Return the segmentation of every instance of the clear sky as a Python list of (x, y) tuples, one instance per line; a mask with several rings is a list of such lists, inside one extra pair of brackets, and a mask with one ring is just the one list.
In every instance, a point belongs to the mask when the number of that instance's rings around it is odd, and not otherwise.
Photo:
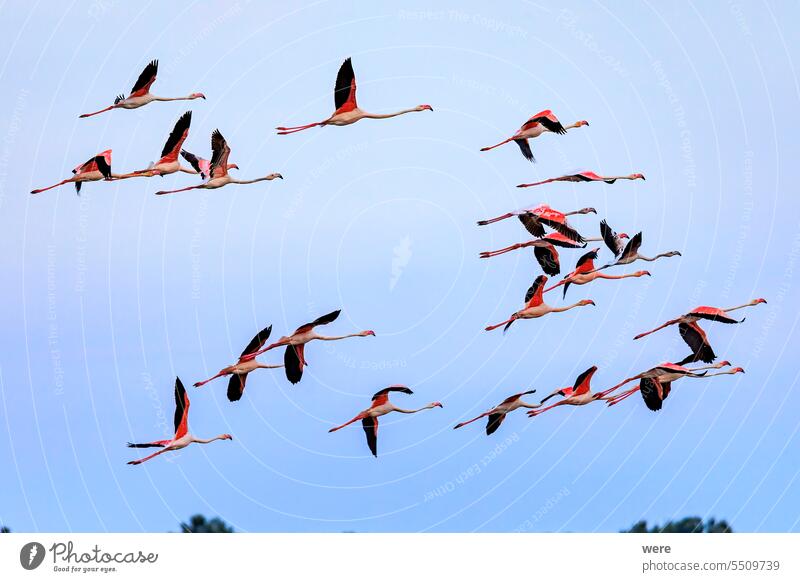
[[(483, 2), (348, 3), (220, 2), (169, 3), (98, 0), (90, 3), (5, 2), (0, 9), (0, 215), (3, 250), (0, 313), (0, 521), (17, 531), (168, 531), (195, 512), (221, 516), (241, 531), (615, 531), (643, 518), (658, 521), (692, 515), (729, 519), (738, 531), (800, 531), (800, 415), (797, 408), (799, 210), (795, 176), (799, 148), (797, 3), (520, 2), (500, 8)], [(517, 309), (539, 269), (528, 251), (480, 261), (477, 253), (527, 239), (516, 220), (479, 228), (474, 221), (541, 201), (565, 211), (593, 205), (599, 213), (572, 219), (585, 236), (597, 236), (601, 217), (622, 232), (644, 231), (644, 254), (679, 249), (684, 255), (647, 265), (654, 277), (573, 288), (566, 299), (592, 298), (598, 305), (517, 324), (505, 336), (481, 331)], [(542, 396), (596, 363), (596, 389), (687, 352), (674, 328), (633, 343), (632, 336), (699, 305), (728, 307), (766, 296), (739, 326), (705, 325), (717, 355), (745, 368), (746, 375), (678, 382), (662, 413), (650, 413), (638, 397), (616, 407), (562, 408), (532, 420), (518, 411), (490, 438), (478, 424), (454, 432), (451, 427), (519, 391), (535, 387)], [(125, 465), (141, 452), (125, 448), (126, 441), (167, 437), (175, 375), (188, 386), (232, 362), (256, 331), (272, 322), (276, 337), (337, 307), (343, 314), (325, 333), (374, 329), (378, 336), (309, 346), (306, 377), (292, 387), (278, 370), (252, 374), (243, 400), (229, 404), (224, 380), (191, 391), (191, 430), (202, 437), (230, 431), (236, 440), (189, 448), (138, 467)], [(213, 128), (225, 134), (243, 179), (280, 171), (286, 180), (157, 198), (154, 191), (194, 183), (187, 175), (85, 185), (79, 198), (71, 186), (33, 197), (28, 191), (58, 181), (93, 154), (112, 147), (115, 172), (142, 168), (157, 157), (174, 122), (189, 107), (195, 112), (186, 148), (207, 157)], [(277, 137), (273, 127), (319, 121), (332, 113), (335, 72), (352, 55), (361, 107), (379, 113), (430, 103), (435, 111)], [(326, 430), (367, 407), (371, 393), (394, 382), (410, 385), (416, 394), (395, 396), (396, 404), (411, 408), (439, 399), (445, 408), (381, 420), (378, 460), (369, 455), (360, 425), (330, 435)], [(148, 60), (161, 60), (154, 94), (174, 97), (201, 90), (208, 101), (165, 103), (79, 120), (77, 114), (101, 108), (130, 87)], [(545, 135), (532, 143), (538, 164), (527, 163), (513, 145), (481, 153), (545, 107), (566, 123), (585, 118), (592, 124), (563, 136)], [(645, 173), (648, 181), (547, 186), (523, 191), (513, 186), (580, 168), (611, 174)], [(564, 251), (561, 266), (568, 271), (581, 252)]]

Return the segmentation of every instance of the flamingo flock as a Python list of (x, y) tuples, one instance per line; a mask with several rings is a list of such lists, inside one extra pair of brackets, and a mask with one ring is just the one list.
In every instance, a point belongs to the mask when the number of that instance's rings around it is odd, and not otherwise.
[[(530, 247), (540, 274), (532, 273), (533, 282), (525, 294), (523, 307), (499, 323), (485, 326), (488, 332), (502, 327), (505, 334), (517, 320), (532, 320), (596, 304), (589, 297), (570, 304), (559, 305), (545, 303), (546, 292), (562, 287), (562, 300), (571, 286), (585, 286), (599, 280), (617, 281), (652, 276), (648, 270), (611, 274), (607, 270), (626, 266), (637, 261), (654, 262), (663, 258), (682, 256), (676, 249), (651, 256), (640, 254), (643, 238), (641, 230), (632, 236), (614, 231), (605, 218), (599, 222), (599, 237), (584, 237), (567, 218), (599, 214), (593, 206), (565, 212), (542, 203), (481, 220), (477, 224), (482, 227), (516, 217), (532, 239), (480, 254), (479, 258), (490, 258)], [(563, 406), (584, 406), (598, 401), (613, 407), (638, 392), (649, 410), (660, 411), (672, 390), (672, 383), (683, 378), (699, 379), (744, 373), (744, 369), (724, 360), (714, 364), (718, 357), (700, 323), (742, 324), (729, 313), (766, 302), (762, 297), (727, 309), (701, 306), (634, 337), (638, 340), (674, 324), (691, 352), (678, 362), (662, 362), (597, 392), (590, 386), (599, 369), (593, 364), (567, 386), (553, 389), (537, 403), (526, 399), (538, 391), (527, 387), (473, 418), (454, 425), (455, 430), (485, 418), (487, 436), (496, 432), (511, 412), (526, 408), (529, 419)], [(232, 184), (247, 185), (284, 178), (277, 171), (252, 179), (238, 179), (230, 173), (240, 167), (230, 162), (231, 148), (219, 129), (212, 130), (210, 160), (186, 150), (192, 121), (192, 110), (181, 114), (170, 132), (157, 160), (125, 174), (112, 174), (112, 149), (105, 150), (73, 169), (72, 176), (50, 186), (30, 191), (35, 195), (72, 182), (79, 195), (83, 182), (101, 182), (184, 174), (200, 177), (200, 182), (177, 189), (156, 191), (158, 196), (200, 189), (215, 190)], [(301, 382), (308, 363), (306, 346), (315, 340), (326, 342), (377, 335), (371, 330), (326, 336), (318, 332), (318, 328), (335, 324), (342, 311), (337, 309), (306, 323), (269, 344), (273, 325), (268, 325), (254, 335), (234, 363), (206, 379), (193, 383), (197, 389), (219, 378), (228, 377), (227, 398), (232, 404), (242, 399), (249, 374), (258, 370), (282, 368), (287, 381), (294, 386)], [(384, 114), (369, 113), (361, 109), (356, 100), (357, 86), (352, 60), (348, 57), (339, 67), (334, 86), (334, 111), (327, 119), (303, 125), (276, 127), (278, 135), (289, 135), (316, 127), (352, 125), (363, 119), (386, 119), (434, 109), (427, 104)], [(411, 414), (443, 407), (439, 400), (415, 409), (400, 408), (389, 399), (393, 395), (413, 395), (411, 388), (397, 383), (373, 393), (370, 406), (343, 424), (328, 429), (331, 434), (361, 420), (369, 453), (377, 458), (379, 417), (392, 413)], [(190, 399), (179, 377), (175, 380), (174, 434), (165, 439), (127, 444), (133, 448), (158, 448), (156, 452), (128, 464), (138, 465), (169, 451), (177, 451), (195, 443), (233, 440), (227, 432), (206, 440), (195, 436), (188, 429)], [(479, 151), (488, 151), (514, 141), (527, 161), (536, 162), (529, 141), (548, 133), (564, 136), (570, 130), (590, 125), (584, 119), (564, 126), (550, 109), (546, 109), (530, 117), (512, 136)], [(119, 95), (110, 106), (78, 116), (85, 119), (116, 109), (136, 109), (154, 102), (206, 99), (204, 94), (195, 92), (183, 97), (157, 97), (150, 92), (158, 74), (158, 59), (147, 64), (127, 96)], [(564, 182), (602, 182), (610, 186), (619, 181), (646, 180), (643, 173), (604, 176), (591, 171), (579, 171), (535, 182), (518, 184), (520, 189)], [(548, 288), (548, 279), (562, 274), (560, 253), (583, 249), (572, 270)], [(257, 358), (277, 348), (283, 348), (283, 363), (266, 363)], [(612, 256), (597, 267), (603, 245), (585, 250), (589, 242), (601, 242)]]

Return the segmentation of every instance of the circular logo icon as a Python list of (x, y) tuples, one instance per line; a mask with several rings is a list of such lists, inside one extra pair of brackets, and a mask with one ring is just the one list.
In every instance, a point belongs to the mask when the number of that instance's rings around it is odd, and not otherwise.
[(23, 546), (20, 552), (20, 562), (23, 568), (27, 570), (33, 570), (40, 566), (44, 559), (46, 552), (44, 547), (41, 543), (35, 542), (29, 542)]

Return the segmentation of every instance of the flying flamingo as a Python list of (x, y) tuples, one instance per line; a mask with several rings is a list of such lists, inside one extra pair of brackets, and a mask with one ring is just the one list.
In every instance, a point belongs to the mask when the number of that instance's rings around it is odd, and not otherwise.
[(649, 271), (637, 271), (632, 273), (621, 275), (606, 275), (599, 270), (595, 268), (594, 264), (599, 248), (595, 248), (580, 257), (577, 261), (575, 269), (558, 283), (544, 290), (544, 293), (563, 285), (564, 286), (563, 297), (565, 297), (567, 290), (571, 284), (582, 285), (589, 283), (597, 279), (605, 279), (614, 280), (628, 278), (638, 278), (644, 276), (650, 276)]
[(731, 365), (726, 360), (717, 364), (692, 368), (688, 368), (672, 363), (663, 363), (642, 373), (624, 380), (618, 384), (602, 392), (604, 397), (625, 384), (636, 380), (640, 380), (639, 386), (607, 398), (609, 406), (613, 406), (637, 392), (641, 392), (646, 405), (651, 411), (657, 411), (661, 409), (663, 400), (667, 398), (671, 390), (671, 382), (685, 377), (692, 378), (709, 378), (714, 376), (744, 373), (744, 369), (739, 367), (720, 372), (710, 374), (702, 370), (717, 369)]
[(373, 330), (366, 330), (356, 333), (339, 336), (323, 336), (316, 333), (314, 327), (329, 324), (337, 319), (342, 310), (337, 310), (320, 317), (313, 321), (305, 324), (296, 329), (294, 333), (289, 336), (282, 337), (276, 342), (253, 352), (250, 356), (255, 357), (267, 351), (280, 346), (286, 346), (284, 358), (286, 377), (294, 385), (301, 380), (304, 367), (307, 363), (304, 354), (305, 345), (312, 340), (334, 341), (352, 337), (376, 336)]
[(615, 261), (599, 268), (600, 269), (605, 269), (609, 267), (620, 265), (626, 265), (634, 262), (637, 260), (642, 260), (652, 262), (665, 257), (682, 256), (679, 251), (671, 251), (659, 254), (653, 257), (647, 257), (639, 254), (639, 249), (642, 243), (642, 231), (630, 238), (621, 254)]
[(572, 240), (581, 243), (585, 240), (567, 221), (568, 216), (596, 213), (595, 209), (590, 207), (566, 213), (558, 211), (545, 204), (531, 209), (523, 209), (508, 213), (489, 219), (478, 221), (479, 227), (517, 216), (527, 231), (534, 237), (541, 238), (545, 236), (545, 225)]
[(188, 135), (192, 117), (192, 111), (187, 111), (178, 119), (163, 148), (159, 161), (142, 170), (137, 170), (122, 177), (130, 177), (138, 175), (150, 177), (155, 176), (162, 176), (178, 172), (182, 172), (190, 174), (199, 174), (200, 170), (186, 168), (180, 164), (178, 157), (182, 150), (182, 146)]
[(618, 176), (602, 176), (590, 171), (582, 171), (576, 173), (548, 179), (533, 183), (524, 183), (517, 186), (519, 188), (526, 188), (556, 182), (591, 182), (602, 181), (608, 184), (612, 184), (618, 180), (635, 180), (639, 179), (646, 180), (645, 176), (640, 173)]
[(389, 401), (389, 393), (394, 392), (399, 392), (407, 394), (414, 394), (407, 386), (393, 385), (376, 392), (373, 396), (371, 406), (357, 415), (352, 419), (341, 425), (332, 428), (327, 432), (335, 432), (361, 419), (369, 448), (373, 456), (377, 457), (378, 418), (391, 412), (397, 412), (405, 414), (411, 414), (437, 407), (442, 408), (441, 402), (433, 402), (417, 409), (403, 409), (396, 406)]
[(265, 181), (270, 181), (278, 178), (283, 179), (282, 175), (278, 173), (273, 173), (263, 177), (249, 180), (239, 180), (232, 177), (227, 171), (231, 168), (239, 168), (233, 164), (228, 164), (228, 160), (231, 150), (226, 141), (218, 129), (215, 129), (211, 136), (212, 152), (212, 157), (209, 168), (209, 179), (201, 184), (174, 190), (156, 192), (157, 195), (161, 195), (186, 191), (196, 189), (215, 189), (220, 188), (229, 184), (250, 184)]
[(127, 109), (135, 109), (148, 104), (154, 101), (164, 101), (193, 100), (199, 98), (206, 99), (202, 93), (193, 93), (185, 97), (168, 98), (155, 96), (149, 92), (151, 86), (156, 79), (158, 68), (158, 60), (152, 60), (144, 69), (131, 90), (129, 96), (119, 95), (115, 99), (114, 104), (98, 111), (91, 113), (79, 115), (80, 118), (86, 118), (118, 108)]
[[(535, 257), (544, 271), (546, 263), (555, 263), (559, 269), (553, 273), (544, 272), (549, 275), (555, 275), (559, 273), (560, 269), (558, 253), (556, 249), (550, 247), (575, 248), (582, 248), (586, 246), (586, 242), (581, 243), (571, 240), (557, 232), (547, 234), (543, 237), (520, 243), (492, 251), (484, 251), (479, 253), (479, 258), (489, 258), (510, 252), (517, 249), (533, 247)], [(546, 251), (537, 249), (547, 249)], [(549, 258), (547, 255), (553, 255)]]
[(228, 387), (227, 394), (228, 399), (232, 402), (240, 400), (243, 394), (248, 374), (257, 369), (270, 369), (283, 367), (283, 365), (272, 365), (259, 363), (251, 354), (263, 347), (263, 346), (271, 334), (272, 326), (270, 325), (259, 332), (244, 349), (236, 364), (224, 368), (214, 376), (206, 380), (194, 383), (194, 387), (200, 387), (217, 378), (230, 375), (231, 376)]
[(562, 135), (566, 134), (567, 130), (589, 125), (586, 120), (579, 121), (564, 127), (550, 109), (537, 113), (524, 123), (514, 135), (492, 146), (484, 147), (479, 151), (487, 151), (513, 141), (519, 146), (522, 154), (528, 161), (535, 162), (528, 140), (538, 137), (544, 133), (550, 132)]
[(128, 443), (128, 447), (137, 448), (145, 448), (160, 447), (160, 450), (144, 458), (128, 462), (129, 465), (138, 465), (165, 452), (182, 449), (193, 443), (206, 444), (218, 440), (232, 440), (232, 436), (228, 434), (222, 434), (210, 439), (201, 439), (188, 432), (188, 417), (190, 402), (185, 389), (180, 379), (176, 377), (175, 388), (175, 405), (174, 423), (175, 435), (171, 440), (165, 440), (142, 443)]
[(410, 109), (404, 109), (394, 113), (386, 114), (374, 114), (366, 112), (358, 107), (356, 100), (356, 80), (352, 65), (351, 58), (346, 58), (338, 72), (334, 91), (335, 111), (331, 116), (323, 121), (295, 127), (277, 127), (278, 135), (286, 135), (314, 127), (331, 125), (336, 126), (343, 126), (352, 124), (362, 119), (387, 119), (408, 113), (428, 110), (433, 111), (432, 106), (423, 104)]
[(739, 320), (733, 319), (726, 314), (733, 311), (763, 303), (766, 304), (766, 300), (762, 298), (757, 298), (747, 303), (737, 306), (725, 309), (706, 306), (699, 306), (688, 313), (667, 322), (649, 331), (639, 334), (632, 339), (636, 340), (639, 339), (671, 325), (683, 323), (693, 323), (702, 319), (729, 324), (733, 324), (742, 323), (745, 319)]
[(51, 186), (39, 189), (32, 190), (30, 194), (37, 194), (60, 186), (69, 183), (74, 183), (76, 191), (79, 196), (81, 188), (83, 182), (118, 179), (125, 176), (113, 174), (111, 168), (112, 150), (108, 149), (98, 154), (72, 170), (73, 176)]
[(580, 374), (575, 381), (572, 388), (560, 389), (556, 391), (545, 399), (542, 403), (556, 394), (563, 394), (565, 398), (549, 406), (528, 412), (528, 417), (533, 417), (559, 406), (567, 405), (574, 406), (582, 406), (598, 400), (604, 399), (600, 394), (591, 392), (590, 384), (592, 377), (597, 370), (597, 366), (592, 366)]
[(509, 319), (498, 324), (488, 326), (484, 330), (489, 331), (504, 326), (504, 332), (518, 319), (533, 319), (538, 318), (550, 313), (564, 312), (573, 308), (588, 305), (596, 305), (592, 300), (583, 300), (571, 305), (557, 308), (546, 304), (543, 300), (543, 292), (544, 286), (548, 278), (544, 275), (539, 275), (528, 290), (525, 297), (526, 306), (521, 310), (514, 313)]
[(531, 409), (538, 408), (542, 404), (534, 404), (523, 402), (522, 397), (526, 395), (535, 393), (537, 390), (531, 390), (516, 394), (505, 399), (499, 404), (488, 411), (470, 420), (457, 424), (454, 429), (459, 428), (488, 416), (488, 421), (486, 427), (486, 434), (491, 435), (496, 431), (505, 419), (507, 414), (519, 408), (527, 408)]

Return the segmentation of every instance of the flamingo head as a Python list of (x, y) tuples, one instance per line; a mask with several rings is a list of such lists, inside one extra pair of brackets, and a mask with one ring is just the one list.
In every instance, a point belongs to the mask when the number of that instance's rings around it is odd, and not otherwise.
[(619, 239), (628, 239), (630, 238), (628, 234), (623, 232), (617, 235)]
[(740, 367), (735, 367), (731, 372), (732, 374), (741, 373), (745, 373), (745, 371), (744, 369)]
[(188, 97), (191, 99), (195, 99), (200, 98), (205, 100), (206, 98), (204, 94), (200, 93), (193, 93)]
[(221, 439), (224, 440), (233, 440), (233, 439), (232, 435), (226, 433), (226, 434), (221, 435)]
[(359, 333), (359, 335), (363, 337), (370, 336), (374, 336), (376, 335), (374, 331), (372, 330), (365, 330)]
[(682, 254), (678, 251), (672, 251), (665, 253), (665, 256), (671, 257), (672, 256), (682, 256)]
[(766, 304), (767, 303), (766, 299), (762, 298), (758, 298), (754, 300), (753, 300), (752, 304), (755, 305), (762, 303)]
[(577, 214), (588, 214), (590, 213), (597, 214), (596, 208), (588, 207), (577, 211)]
[(430, 105), (426, 104), (421, 104), (423, 105), (419, 105), (414, 109), (417, 111), (422, 111), (426, 110), (433, 111), (433, 109)]
[(596, 306), (595, 302), (591, 300), (587, 299), (579, 301), (579, 305), (584, 306), (590, 305), (595, 306)]
[(643, 174), (639, 173), (635, 173), (630, 176), (633, 180), (639, 179), (646, 180), (645, 176)]
[(634, 274), (639, 277), (644, 276), (651, 276), (651, 274), (649, 271), (641, 270), (643, 271), (638, 271)]
[(279, 173), (272, 173), (266, 176), (266, 180), (283, 179), (283, 176)]
[(584, 120), (579, 120), (581, 121), (576, 122), (576, 127), (586, 126), (590, 126), (589, 125), (588, 121)]
[(438, 402), (433, 402), (428, 405), (429, 408), (440, 407), (438, 408), (443, 408), (443, 406), (440, 402), (436, 401)]
[(716, 365), (720, 367), (731, 366), (731, 364), (729, 361), (725, 360), (724, 360)]

